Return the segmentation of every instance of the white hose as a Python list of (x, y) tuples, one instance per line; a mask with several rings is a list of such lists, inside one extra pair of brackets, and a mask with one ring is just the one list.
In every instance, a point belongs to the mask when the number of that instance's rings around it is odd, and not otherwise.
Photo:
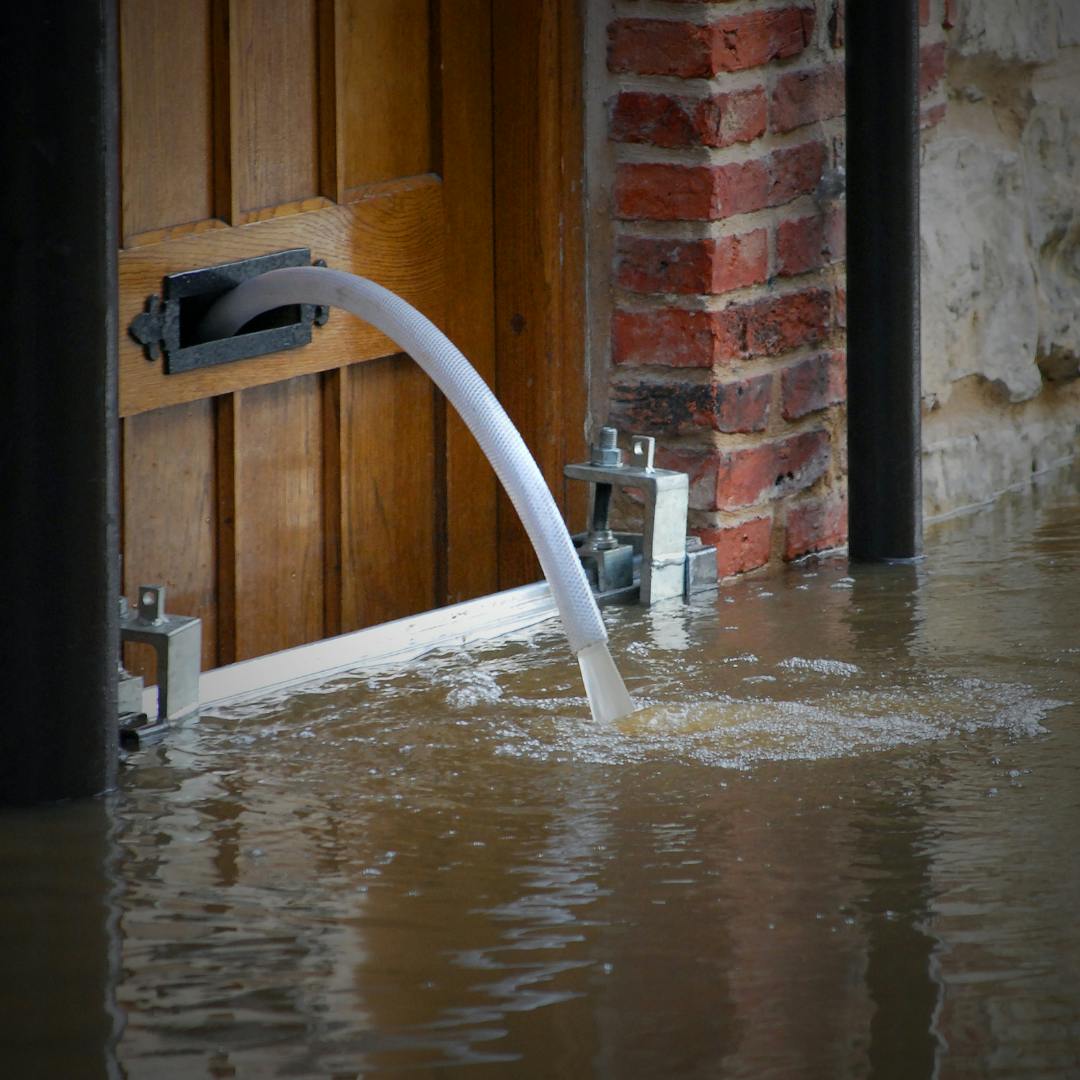
[(459, 413), (491, 463), (525, 527), (555, 599), (572, 652), (576, 655), (591, 645), (608, 640), (602, 618), (569, 535), (543, 477), (522, 438), (491, 391), (462, 354), (434, 324), (400, 297), (370, 280), (328, 268), (300, 267), (272, 270), (246, 282), (224, 295), (208, 312), (200, 329), (204, 341), (228, 337), (261, 312), (297, 303), (338, 306), (376, 327), (403, 348), (427, 373)]

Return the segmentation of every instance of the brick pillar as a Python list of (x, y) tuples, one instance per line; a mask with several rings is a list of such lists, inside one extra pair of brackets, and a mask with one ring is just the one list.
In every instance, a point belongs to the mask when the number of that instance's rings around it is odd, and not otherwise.
[[(723, 576), (840, 545), (846, 541), (844, 199), (844, 35), (843, 0), (744, 0), (736, 7), (717, 0), (641, 4), (638, 0), (614, 0), (607, 31), (607, 134), (613, 162), (608, 198), (612, 234), (610, 357), (607, 396), (610, 420), (624, 430), (657, 436), (660, 463), (691, 472), (691, 528), (716, 547)], [(943, 30), (956, 19), (957, 0), (925, 0), (921, 63), (922, 125), (929, 128), (945, 119)]]

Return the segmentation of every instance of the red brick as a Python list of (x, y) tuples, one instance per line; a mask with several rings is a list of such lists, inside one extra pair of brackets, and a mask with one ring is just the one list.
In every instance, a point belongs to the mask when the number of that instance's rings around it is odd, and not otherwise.
[(714, 74), (712, 58), (712, 31), (710, 27), (686, 22), (635, 18), (615, 20), (608, 28), (608, 68), (613, 72), (647, 74), (675, 75), (683, 77), (708, 77)]
[(612, 324), (612, 359), (617, 364), (638, 366), (711, 367), (716, 362), (718, 349), (715, 313), (670, 309), (642, 312), (615, 311)]
[(624, 91), (614, 100), (611, 113), (610, 137), (617, 142), (646, 143), (666, 147), (681, 147), (693, 145), (696, 140), (696, 133), (686, 99), (644, 92)]
[(785, 59), (800, 54), (812, 40), (814, 21), (814, 8), (787, 7), (735, 16), (712, 24), (713, 36), (712, 50), (713, 74), (742, 70), (759, 66), (778, 59)]
[(687, 472), (690, 479), (690, 507), (710, 511), (748, 507), (764, 499), (774, 499), (809, 487), (823, 475), (828, 466), (830, 453), (829, 437), (825, 431), (811, 431), (751, 447), (728, 451), (657, 450), (657, 465)]
[(824, 220), (816, 216), (782, 222), (777, 228), (776, 243), (776, 267), (778, 276), (794, 276), (823, 266), (826, 261), (824, 254), (825, 243)]
[(930, 0), (919, 0), (919, 25), (924, 27), (929, 24), (930, 16)]
[(955, 27), (958, 17), (958, 0), (944, 0), (942, 23), (943, 29), (951, 29)]
[(776, 273), (780, 277), (792, 276), (818, 269), (844, 257), (846, 236), (844, 214), (841, 207), (832, 207), (824, 218), (816, 216), (782, 222), (777, 228), (776, 245)]
[(808, 124), (843, 115), (845, 108), (845, 78), (843, 64), (834, 64), (818, 70), (786, 73), (777, 80), (772, 97), (771, 125), (773, 131), (783, 133)]
[(708, 146), (723, 147), (739, 142), (751, 141), (764, 133), (766, 127), (767, 97), (763, 86), (749, 90), (718, 94), (699, 99), (638, 91), (622, 91), (611, 105), (610, 137), (616, 142), (645, 143), (666, 147)]
[(615, 20), (609, 27), (608, 68), (613, 72), (690, 77), (712, 77), (720, 73), (743, 70), (797, 55), (807, 47), (813, 34), (814, 10), (810, 7), (784, 7), (734, 16), (703, 24), (658, 19), (630, 18)]
[(693, 118), (694, 129), (702, 145), (717, 148), (724, 147), (740, 142), (748, 142), (764, 134), (767, 122), (767, 97), (764, 87), (756, 87), (749, 90), (711, 95), (699, 101), (695, 108)]
[(791, 560), (812, 552), (826, 550), (842, 546), (847, 542), (847, 506), (844, 497), (835, 496), (827, 499), (807, 503), (788, 509), (784, 545), (784, 559)]
[(659, 239), (622, 236), (617, 241), (615, 267), (615, 283), (628, 290), (647, 293), (717, 294), (766, 281), (768, 270), (767, 231), (761, 228), (748, 233), (712, 239), (692, 240)]
[(707, 220), (712, 216), (714, 183), (712, 171), (708, 166), (687, 166), (651, 163), (623, 164), (617, 168), (614, 189), (614, 201), (618, 217), (660, 220)]
[(806, 359), (784, 370), (781, 377), (781, 407), (784, 420), (792, 421), (832, 405), (842, 403), (846, 398), (846, 372), (845, 355), (841, 351), (823, 354)]
[(767, 206), (781, 205), (801, 195), (813, 192), (820, 181), (827, 151), (823, 143), (811, 142), (792, 148), (778, 151), (770, 158), (770, 169), (772, 183)]
[(938, 42), (934, 44), (925, 46), (920, 49), (919, 66), (919, 93), (922, 97), (933, 91), (941, 81), (945, 74), (946, 67), (947, 47), (944, 42)]
[(801, 292), (768, 298), (744, 308), (746, 320), (745, 346), (747, 355), (773, 356), (801, 347), (815, 345), (828, 335), (830, 328), (830, 295), (825, 289), (814, 289)]
[(820, 180), (826, 152), (823, 143), (814, 142), (775, 152), (766, 157), (749, 161), (715, 166), (656, 163), (624, 163), (617, 167), (614, 189), (616, 215), (625, 219), (665, 220), (717, 220), (782, 204), (814, 191)]
[(773, 498), (809, 487), (824, 474), (829, 462), (829, 438), (825, 431), (812, 431), (755, 447), (731, 451), (722, 455), (718, 464), (715, 501), (717, 509), (733, 509), (753, 504), (764, 498)]
[(688, 434), (703, 428), (725, 433), (750, 433), (764, 430), (767, 424), (773, 376), (767, 374), (748, 379), (728, 382), (712, 381), (705, 383), (639, 381), (631, 383), (615, 383), (612, 388), (610, 419), (617, 426), (627, 430), (656, 434)]
[(769, 560), (771, 544), (772, 518), (764, 515), (726, 528), (701, 528), (693, 530), (706, 545), (715, 546), (718, 575), (722, 578), (745, 572), (765, 565)]

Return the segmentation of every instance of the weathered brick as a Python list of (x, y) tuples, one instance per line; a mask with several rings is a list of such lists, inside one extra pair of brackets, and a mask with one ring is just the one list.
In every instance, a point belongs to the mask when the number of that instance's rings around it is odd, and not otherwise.
[(636, 381), (631, 383), (616, 383), (612, 388), (610, 417), (612, 422), (623, 429), (655, 434), (688, 434), (702, 428), (727, 433), (748, 433), (764, 430), (767, 424), (773, 376), (767, 374), (748, 379), (725, 382), (715, 380), (705, 383)]
[[(719, 356), (715, 313), (669, 308), (645, 312), (615, 311), (612, 322), (612, 359), (617, 364), (635, 366), (712, 367)], [(727, 351), (733, 347), (727, 343)]]
[(697, 139), (687, 100), (669, 95), (624, 90), (611, 104), (610, 137), (617, 142), (646, 143), (664, 147), (680, 147), (693, 145)]
[(742, 142), (748, 142), (764, 134), (767, 122), (767, 97), (764, 87), (756, 87), (749, 90), (715, 94), (700, 100), (694, 109), (693, 124), (699, 140), (705, 146), (719, 148)]
[(943, 29), (951, 29), (956, 26), (958, 17), (958, 0), (944, 0), (943, 10), (942, 25)]
[(613, 72), (647, 74), (674, 75), (684, 77), (708, 77), (714, 74), (712, 58), (712, 31), (709, 26), (677, 21), (637, 18), (616, 19), (608, 28), (608, 68)]
[(640, 91), (623, 91), (615, 98), (611, 107), (610, 136), (616, 142), (643, 143), (666, 147), (706, 146), (723, 147), (739, 142), (750, 142), (765, 132), (767, 113), (767, 98), (763, 86), (748, 90), (716, 94), (701, 99)]
[(748, 355), (774, 356), (796, 348), (815, 345), (827, 337), (830, 329), (830, 293), (823, 289), (812, 289), (796, 293), (766, 298), (745, 308), (746, 325), (745, 346)]
[(827, 499), (819, 500), (792, 507), (788, 510), (786, 523), (784, 545), (784, 558), (788, 561), (812, 552), (835, 548), (847, 543), (847, 501), (841, 496), (834, 496)]
[(786, 7), (751, 13), (722, 20), (713, 24), (713, 74), (742, 70), (759, 66), (778, 59), (785, 59), (800, 54), (812, 40), (814, 21), (814, 9), (810, 7)]
[(663, 220), (709, 220), (714, 214), (714, 181), (712, 169), (708, 166), (688, 166), (653, 163), (621, 164), (617, 169), (614, 188), (614, 199), (617, 216), (624, 218)]
[(792, 421), (829, 406), (843, 402), (846, 398), (846, 365), (844, 352), (836, 351), (815, 356), (799, 362), (784, 370), (781, 376), (781, 410), (785, 420)]
[(824, 221), (819, 215), (781, 222), (777, 229), (776, 240), (776, 268), (778, 276), (794, 276), (825, 265), (825, 236)]
[(704, 24), (645, 18), (616, 19), (609, 27), (608, 66), (612, 72), (690, 77), (712, 77), (720, 73), (743, 70), (797, 55), (805, 49), (813, 36), (814, 8), (789, 6), (728, 17)]
[(776, 206), (786, 203), (801, 195), (813, 192), (820, 181), (826, 157), (826, 148), (821, 142), (813, 142), (775, 152), (770, 158), (770, 171), (772, 182), (767, 205)]
[(657, 163), (624, 163), (617, 167), (614, 189), (616, 215), (625, 219), (660, 220), (717, 220), (786, 203), (801, 195), (813, 192), (820, 180), (826, 152), (823, 143), (813, 142), (780, 151), (759, 159), (716, 166)]
[(811, 431), (764, 443), (758, 446), (726, 451), (700, 451), (666, 449), (657, 453), (657, 463), (662, 467), (688, 472), (690, 483), (690, 507), (710, 511), (739, 509), (810, 487), (826, 472), (830, 456), (829, 436), (825, 431)]
[(756, 447), (725, 452), (718, 463), (716, 485), (715, 509), (735, 509), (753, 504), (765, 498), (773, 498), (807, 488), (823, 475), (828, 465), (830, 448), (828, 434), (823, 431), (813, 431), (792, 436)]
[(929, 24), (930, 16), (930, 0), (919, 0), (919, 24), (924, 27)]
[(773, 131), (783, 133), (805, 125), (843, 115), (845, 108), (845, 89), (844, 68), (842, 64), (833, 64), (827, 67), (814, 70), (785, 73), (777, 80), (772, 96), (771, 125)]
[(759, 229), (745, 234), (695, 240), (660, 239), (622, 236), (617, 241), (615, 263), (615, 280), (618, 285), (629, 290), (646, 293), (716, 294), (766, 281), (768, 269), (767, 230)]
[(718, 575), (722, 578), (745, 572), (765, 565), (769, 561), (771, 545), (772, 517), (763, 515), (732, 526), (720, 528), (698, 528), (693, 530), (705, 544), (716, 547)]
[(823, 267), (845, 255), (845, 222), (842, 208), (835, 207), (826, 212), (825, 217), (815, 216), (784, 221), (777, 227), (776, 240), (776, 273), (782, 277), (793, 276)]
[(946, 68), (947, 48), (945, 42), (939, 42), (920, 48), (918, 89), (921, 97), (935, 90), (944, 77)]

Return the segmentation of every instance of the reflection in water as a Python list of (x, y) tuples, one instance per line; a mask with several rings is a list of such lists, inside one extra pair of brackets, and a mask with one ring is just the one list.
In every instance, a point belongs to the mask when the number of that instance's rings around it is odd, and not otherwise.
[(109, 800), (97, 799), (33, 810), (5, 810), (0, 821), (0, 971), (0, 1075), (21, 1078), (69, 1077), (90, 1080), (121, 1077), (115, 1049), (124, 1023), (114, 995), (120, 978), (118, 880), (113, 809)]
[[(854, 567), (829, 557), (737, 582), (694, 604), (610, 610), (615, 650), (642, 712), (609, 729), (591, 723), (574, 666), (549, 630), (397, 670), (367, 673), (209, 714), (131, 760), (117, 800), (5, 816), (0, 924), (10, 972), (0, 1023), (5, 1062), (59, 1061), (49, 1075), (353, 1077), (391, 1071), (501, 1076), (991, 1077), (1080, 1075), (1080, 868), (1074, 856), (1080, 764), (1080, 504), (1073, 475), (931, 534), (929, 559), (919, 565)], [(114, 999), (127, 1023), (117, 1047)]]

